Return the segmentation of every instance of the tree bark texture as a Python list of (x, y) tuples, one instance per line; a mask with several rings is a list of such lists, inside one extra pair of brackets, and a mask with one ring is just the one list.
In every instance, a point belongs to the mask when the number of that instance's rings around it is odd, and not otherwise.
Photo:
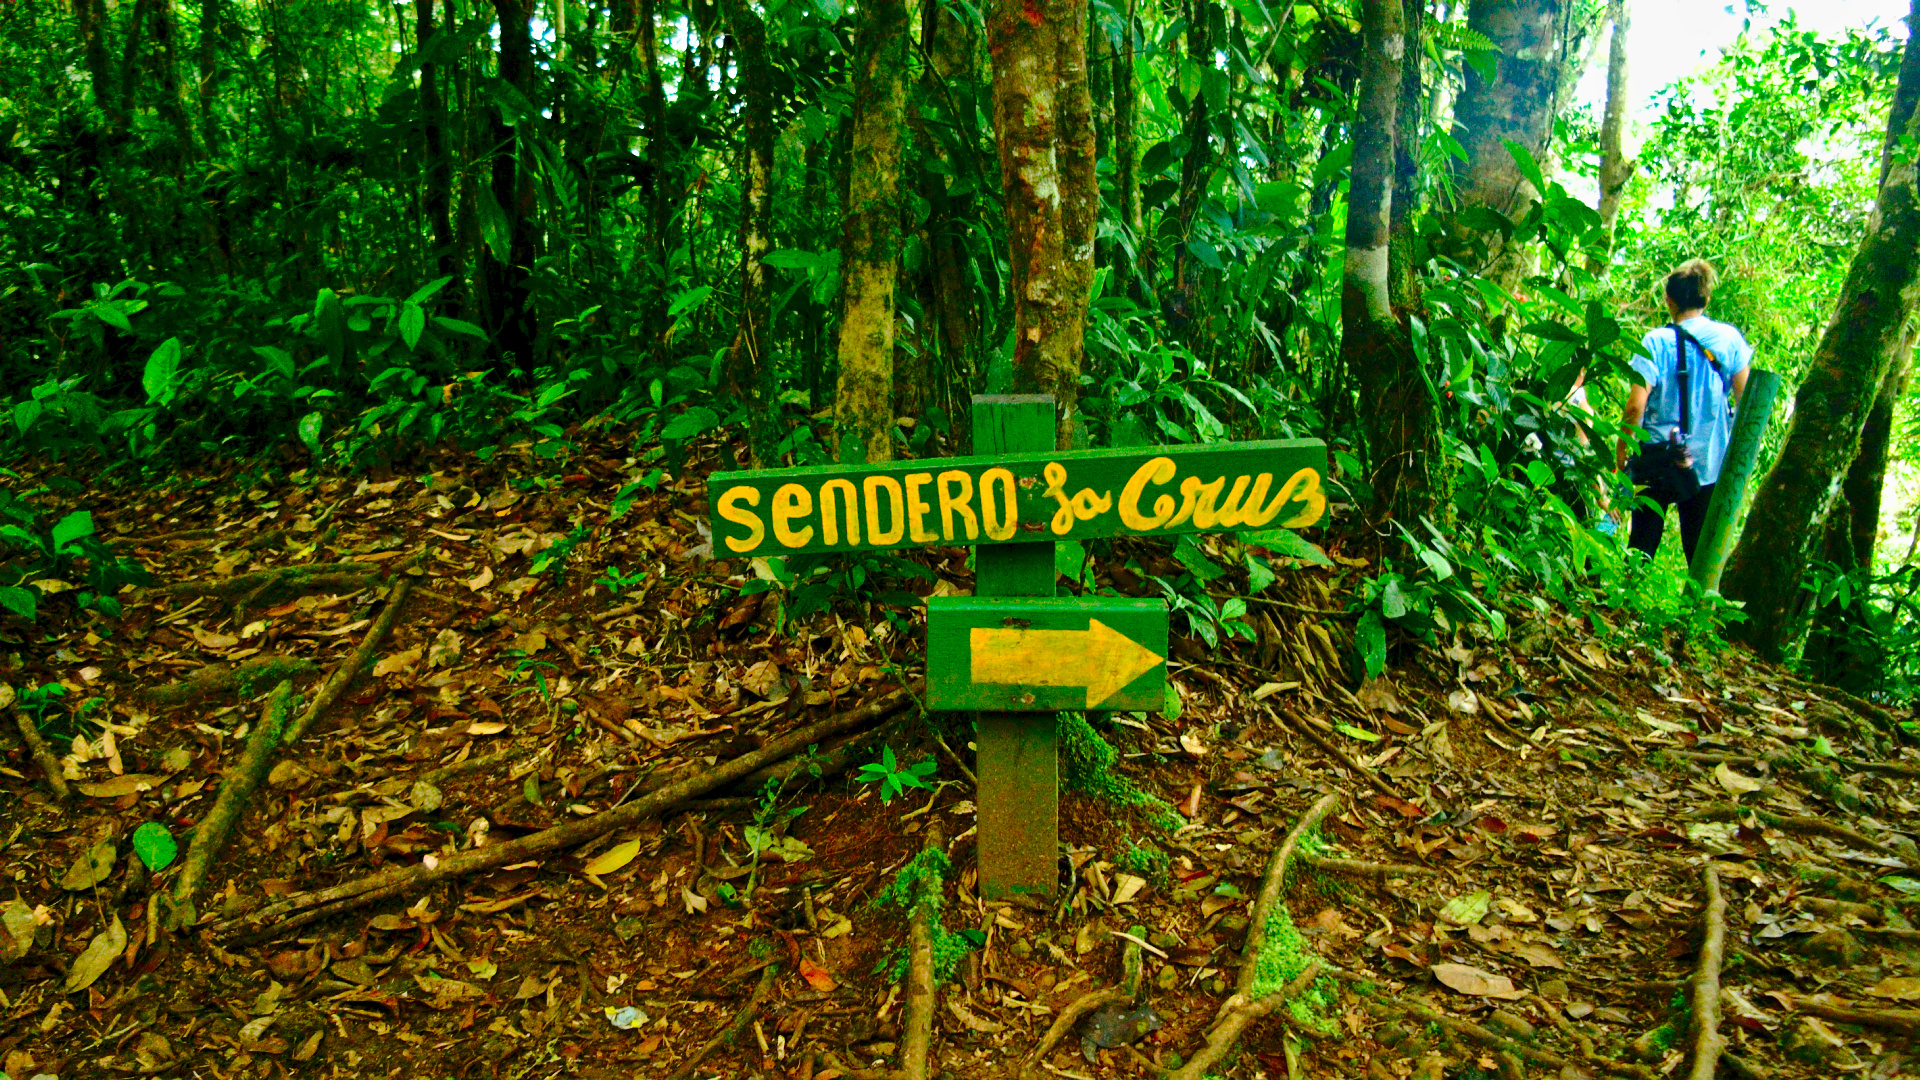
[[(220, 74), (219, 49), (223, 8), (220, 0), (201, 0), (197, 47), (198, 53), (198, 79), (196, 87), (196, 104), (202, 144), (209, 159), (218, 155), (219, 127), (214, 111)], [(84, 7), (90, 0), (77, 0)]]
[[(1425, 99), (1420, 49), (1414, 48), (1403, 57), (1398, 84), (1398, 101), (1393, 134), (1393, 176), (1390, 211), (1390, 298), (1396, 312), (1417, 310), (1420, 303), (1419, 276), (1414, 258), (1413, 216), (1419, 195), (1419, 149), (1422, 136), (1422, 108)], [(1426, 0), (1402, 0), (1402, 39), (1418, 43), (1422, 37)]]
[[(955, 434), (970, 431), (970, 397), (977, 365), (980, 302), (969, 276), (970, 256), (964, 245), (971, 196), (949, 194), (948, 177), (970, 176), (979, 166), (974, 155), (953, 155), (919, 113), (911, 118), (923, 161), (944, 163), (942, 170), (920, 169), (920, 192), (928, 207), (924, 235), (926, 267), (919, 286), (922, 309), (931, 332), (921, 335), (922, 355), (916, 365), (897, 365), (893, 382), (895, 415), (920, 417), (930, 404), (944, 409)], [(947, 107), (956, 125), (974, 112), (976, 36), (952, 0), (928, 2), (922, 6), (921, 47), (927, 58), (920, 89), (925, 98)], [(909, 373), (916, 366), (926, 373), (917, 385)]]
[[(503, 261), (490, 243), (482, 246), (483, 313), (496, 357), (531, 369), (537, 330), (528, 280), (535, 253), (533, 229), (527, 218), (532, 209), (533, 194), (531, 168), (524, 163), (518, 132), (495, 113), (491, 124), (493, 141), (490, 193), (500, 215), (495, 228), (503, 233), (508, 256)], [(533, 60), (531, 30), (532, 0), (492, 0), (499, 26), (498, 67), (500, 79), (530, 97)], [(483, 226), (490, 209), (482, 209)]]
[(987, 25), (993, 74), (994, 111), (1010, 257), (1014, 323), (1013, 389), (1019, 393), (1052, 393), (1057, 405), (1056, 442), (1063, 449), (1074, 445), (1091, 275), (1093, 210), (1097, 208), (1097, 190), (1068, 190), (1093, 182), (1091, 112), (1085, 65), (1086, 0), (995, 0)]
[(853, 122), (847, 208), (842, 245), (844, 304), (838, 347), (840, 367), (835, 405), (839, 460), (850, 463), (887, 461), (891, 459), (894, 416), (892, 408), (896, 285), (900, 258), (900, 191), (909, 15), (904, 0), (868, 0), (862, 11), (855, 46)]
[(1510, 139), (1529, 150), (1545, 174), (1551, 171), (1548, 159), (1553, 104), (1565, 71), (1560, 36), (1567, 0), (1471, 0), (1468, 17), (1469, 28), (1491, 39), (1500, 51), (1494, 80), (1485, 79), (1472, 64), (1466, 65), (1464, 88), (1455, 110), (1456, 135), (1468, 158), (1455, 166), (1461, 206), (1486, 206), (1512, 219), (1523, 215), (1541, 195), (1522, 177), (1506, 144)]
[(732, 29), (744, 99), (744, 136), (741, 150), (740, 307), (738, 330), (726, 357), (724, 391), (748, 410), (751, 454), (756, 467), (771, 464), (778, 439), (773, 427), (774, 363), (768, 349), (770, 302), (764, 259), (771, 249), (771, 203), (774, 145), (772, 72), (766, 54), (766, 27), (749, 0), (728, 0), (727, 13)]
[[(1746, 604), (1747, 621), (1729, 628), (1765, 659), (1780, 662), (1795, 655), (1806, 630), (1806, 600), (1801, 585), (1824, 531), (1823, 526), (1860, 451), (1863, 431), (1903, 342), (1906, 325), (1920, 303), (1920, 179), (1915, 163), (1891, 152), (1883, 157), (1883, 184), (1834, 313), (1795, 399), (1793, 418), (1777, 462), (1757, 491), (1745, 531), (1723, 578), (1723, 593)], [(1889, 125), (1888, 146), (1915, 130), (1914, 100), (1920, 96), (1920, 48), (1906, 48)], [(1914, 0), (1908, 25), (1920, 27), (1920, 0)]]
[(1362, 403), (1359, 416), (1372, 460), (1372, 477), (1378, 509), (1410, 526), (1446, 504), (1438, 409), (1392, 305), (1389, 255), (1395, 163), (1395, 133), (1407, 39), (1402, 0), (1364, 0), (1362, 33), (1364, 38), (1351, 175), (1342, 292), (1342, 360), (1358, 384)]
[(89, 74), (95, 103), (115, 126), (123, 126), (120, 117), (120, 103), (109, 57), (109, 27), (103, 0), (74, 0), (77, 29), (82, 39), (82, 48)]
[[(1136, 21), (1133, 4), (1130, 0), (1126, 7), (1120, 42), (1115, 50), (1112, 89), (1114, 95), (1112, 153), (1115, 166), (1115, 188), (1120, 220), (1136, 247), (1143, 244), (1143, 210), (1138, 172), (1138, 149), (1135, 131), (1137, 104), (1137, 83), (1135, 75)], [(1123, 288), (1129, 295), (1144, 296), (1144, 291), (1134, 287), (1135, 259), (1127, 258), (1116, 267)]]
[(1632, 174), (1634, 163), (1625, 156), (1623, 141), (1628, 93), (1628, 69), (1627, 38), (1630, 20), (1627, 0), (1610, 0), (1608, 16), (1611, 26), (1606, 108), (1600, 135), (1601, 152), (1599, 216), (1610, 249), (1624, 189)]

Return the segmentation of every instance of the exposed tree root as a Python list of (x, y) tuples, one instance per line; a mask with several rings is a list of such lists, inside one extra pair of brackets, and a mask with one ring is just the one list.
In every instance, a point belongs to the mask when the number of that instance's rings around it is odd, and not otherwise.
[(58, 800), (64, 803), (72, 797), (58, 761), (47, 742), (41, 735), (33, 719), (16, 704), (16, 694), (10, 685), (0, 681), (0, 711), (8, 712), (23, 743)]
[(1793, 1008), (1797, 1011), (1843, 1023), (1874, 1027), (1920, 1035), (1920, 1010), (1908, 1009), (1862, 1009), (1800, 995), (1787, 995), (1783, 992), (1776, 992), (1776, 996), (1789, 997)]
[(1843, 706), (1896, 741), (1920, 742), (1920, 738), (1907, 731), (1889, 711), (1839, 688), (1799, 680), (1780, 674), (1775, 674), (1778, 681)]
[(213, 861), (217, 858), (252, 796), (266, 776), (293, 705), (292, 683), (284, 680), (271, 693), (238, 761), (224, 778), (214, 804), (195, 828), (188, 852), (174, 886), (168, 916), (169, 930), (196, 923), (195, 898), (203, 887)]
[(508, 748), (490, 755), (470, 758), (434, 769), (422, 775), (420, 779), (431, 785), (437, 786), (445, 781), (473, 773), (486, 771), (497, 765), (505, 764), (542, 753), (548, 748), (535, 744)]
[[(909, 934), (909, 963), (899, 1060), (901, 1080), (927, 1080), (937, 996), (934, 973), (933, 943), (934, 931), (932, 923), (940, 906), (922, 896), (915, 897), (908, 912)], [(925, 850), (940, 850), (944, 847), (942, 833), (937, 824), (928, 828), (924, 845)], [(918, 890), (938, 889), (944, 886), (935, 875), (917, 882)]]
[(1726, 903), (1715, 867), (1710, 862), (1701, 869), (1706, 901), (1702, 920), (1705, 934), (1695, 975), (1691, 981), (1691, 1028), (1693, 1040), (1693, 1057), (1688, 1080), (1714, 1080), (1720, 1058), (1727, 1044), (1721, 1030), (1720, 976), (1724, 960), (1724, 945), (1726, 933)]
[(211, 927), (216, 936), (229, 937), (275, 933), (394, 896), (414, 892), (446, 880), (572, 848), (610, 832), (643, 821), (668, 808), (724, 786), (772, 762), (782, 760), (831, 735), (868, 724), (908, 706), (918, 691), (918, 686), (896, 690), (852, 710), (825, 719), (769, 742), (765, 747), (650, 792), (622, 806), (509, 841), (448, 855), (431, 866), (422, 864), (397, 867), (323, 889), (296, 894)]
[(372, 658), (373, 653), (395, 625), (414, 582), (410, 576), (401, 575), (388, 592), (384, 608), (351, 654), (336, 667), (323, 684), (308, 707), (286, 731), (284, 742), (291, 744), (301, 739), (334, 703)]
[(1205, 1045), (1183, 1066), (1169, 1075), (1168, 1080), (1200, 1080), (1220, 1060), (1225, 1056), (1251, 1023), (1276, 1011), (1307, 990), (1322, 973), (1323, 965), (1317, 958), (1310, 961), (1304, 971), (1280, 990), (1255, 1000), (1245, 1000), (1237, 993), (1207, 1034)]
[(810, 756), (793, 758), (769, 765), (742, 779), (732, 786), (736, 790), (758, 792), (770, 779), (783, 784), (816, 780), (830, 780), (845, 772), (876, 743), (885, 741), (904, 723), (904, 717), (895, 717), (872, 729), (859, 732), (831, 744)]
[(143, 589), (143, 599), (165, 596), (178, 599), (199, 597), (238, 598), (263, 596), (275, 586), (290, 586), (300, 592), (329, 591), (342, 592), (359, 590), (376, 583), (382, 574), (382, 566), (374, 563), (340, 562), (340, 563), (287, 567), (237, 575), (223, 579), (180, 582)]
[(770, 994), (779, 970), (778, 964), (772, 964), (763, 969), (760, 979), (748, 1001), (724, 1028), (699, 1048), (670, 1075), (669, 1080), (689, 1080), (702, 1062), (718, 1050), (735, 1042), (750, 1025), (761, 1010)]
[(1384, 795), (1397, 799), (1402, 797), (1372, 770), (1362, 766), (1343, 750), (1319, 732), (1309, 723), (1293, 716), (1290, 712), (1284, 714), (1263, 703), (1268, 713), (1284, 726), (1302, 733), (1347, 769)]
[[(1137, 1000), (1143, 975), (1143, 951), (1139, 942), (1129, 939), (1124, 943), (1121, 986), (1084, 992), (1061, 1011), (1034, 1049), (1024, 1058), (1018, 1071), (1023, 1080), (1038, 1080), (1039, 1065), (1082, 1019), (1107, 1004), (1130, 1003)], [(1135, 932), (1143, 931), (1144, 927), (1136, 927)]]
[(218, 694), (237, 692), (243, 696), (251, 695), (253, 688), (317, 671), (317, 665), (309, 659), (289, 656), (256, 656), (234, 666), (208, 664), (181, 681), (139, 690), (138, 695), (151, 704), (162, 707), (177, 707)]
[(1288, 864), (1301, 838), (1319, 824), (1345, 797), (1341, 792), (1324, 796), (1309, 807), (1286, 836), (1270, 861), (1261, 889), (1251, 913), (1246, 944), (1242, 954), (1245, 959), (1238, 976), (1235, 993), (1222, 1006), (1216, 1017), (1216, 1024), (1238, 1003), (1252, 1000), (1251, 990), (1256, 974), (1256, 961), (1265, 942), (1267, 924), (1274, 905), (1282, 903)]
[(1395, 876), (1430, 876), (1439, 874), (1438, 869), (1412, 864), (1393, 864), (1320, 855), (1308, 853), (1300, 856), (1300, 860), (1319, 870), (1380, 878)]
[(1828, 837), (1886, 854), (1897, 854), (1890, 846), (1854, 830), (1822, 818), (1807, 816), (1784, 816), (1774, 814), (1759, 808), (1723, 803), (1710, 805), (1690, 815), (1690, 819), (1699, 821), (1720, 820), (1737, 820), (1749, 813), (1765, 825), (1787, 832)]
[[(1636, 1080), (1655, 1080), (1656, 1073), (1649, 1068), (1635, 1064), (1596, 1058), (1584, 1062), (1499, 1035), (1476, 1024), (1456, 1018), (1416, 999), (1383, 997), (1384, 1003), (1424, 1022), (1433, 1024), (1455, 1035), (1499, 1052), (1509, 1053), (1523, 1060), (1555, 1070), (1596, 1070)], [(1348, 972), (1332, 971), (1341, 977), (1353, 981), (1361, 981), (1362, 977)]]

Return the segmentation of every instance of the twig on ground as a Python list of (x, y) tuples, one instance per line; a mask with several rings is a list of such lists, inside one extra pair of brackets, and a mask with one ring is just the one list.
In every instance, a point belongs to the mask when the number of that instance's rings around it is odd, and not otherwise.
[(1619, 697), (1584, 670), (1585, 661), (1577, 657), (1563, 645), (1556, 643), (1556, 647), (1565, 655), (1574, 659), (1572, 665), (1562, 660), (1559, 665), (1563, 672), (1595, 694), (1617, 706), (1621, 704)]
[(1395, 799), (1403, 798), (1373, 771), (1362, 766), (1343, 750), (1319, 732), (1308, 722), (1293, 716), (1291, 712), (1281, 713), (1270, 704), (1263, 702), (1266, 711), (1284, 726), (1305, 734), (1323, 750), (1350, 771), (1381, 793)]
[[(1137, 941), (1130, 937), (1124, 940), (1121, 985), (1084, 992), (1061, 1011), (1032, 1051), (1024, 1058), (1018, 1071), (1023, 1080), (1034, 1080), (1039, 1065), (1082, 1019), (1102, 1007), (1110, 1004), (1131, 1003), (1137, 999), (1143, 975), (1143, 949)], [(1144, 927), (1133, 929), (1143, 931)]]
[(966, 778), (970, 786), (977, 791), (979, 786), (977, 777), (973, 770), (957, 755), (937, 731), (933, 733), (936, 742), (952, 762)]
[(422, 775), (420, 779), (431, 785), (438, 785), (447, 780), (472, 773), (484, 771), (497, 765), (509, 763), (544, 752), (550, 748), (536, 744), (508, 748), (490, 755), (472, 758), (437, 768)]
[(1323, 963), (1317, 958), (1310, 961), (1302, 973), (1279, 990), (1255, 1000), (1246, 1000), (1238, 993), (1228, 1000), (1232, 1003), (1217, 1020), (1207, 1035), (1205, 1045), (1183, 1066), (1169, 1075), (1168, 1080), (1201, 1080), (1220, 1059), (1225, 1056), (1251, 1023), (1276, 1011), (1307, 990), (1322, 973)]
[(754, 991), (747, 1002), (724, 1028), (700, 1047), (670, 1075), (669, 1080), (689, 1080), (704, 1060), (720, 1049), (733, 1043), (751, 1024), (761, 1010), (770, 994), (779, 970), (779, 964), (769, 964), (762, 972)]
[(381, 565), (373, 563), (342, 562), (277, 568), (218, 579), (179, 582), (141, 590), (143, 600), (158, 597), (186, 598), (191, 597), (243, 597), (279, 585), (294, 584), (304, 591), (346, 591), (362, 589), (376, 582), (381, 574)]
[(1239, 1001), (1250, 1001), (1260, 951), (1265, 943), (1266, 929), (1274, 906), (1283, 902), (1287, 867), (1301, 838), (1319, 824), (1345, 797), (1343, 793), (1331, 793), (1321, 797), (1299, 818), (1271, 859), (1259, 894), (1252, 910), (1243, 955), (1244, 959), (1237, 981), (1235, 993), (1222, 1006), (1215, 1022)]
[[(908, 915), (909, 931), (909, 963), (899, 1060), (902, 1080), (927, 1080), (937, 996), (934, 974), (933, 942), (934, 930), (932, 923), (939, 910), (938, 899), (921, 895), (913, 897)], [(942, 831), (937, 822), (927, 829), (923, 850), (944, 850)], [(916, 882), (916, 891), (942, 888), (943, 884), (936, 876)]]
[(266, 776), (293, 705), (292, 681), (284, 679), (271, 693), (237, 763), (226, 773), (214, 803), (195, 829), (168, 907), (169, 929), (185, 927), (197, 921), (194, 902), (213, 863), (226, 844), (233, 827), (243, 815), (251, 797)]
[(593, 615), (590, 619), (597, 625), (603, 625), (621, 617), (643, 610), (647, 597), (653, 586), (653, 580), (643, 584), (639, 593), (629, 602)]
[(1838, 688), (1796, 679), (1777, 673), (1773, 673), (1777, 681), (1844, 706), (1861, 718), (1878, 727), (1894, 739), (1920, 743), (1920, 738), (1907, 731), (1889, 711), (1877, 705)]
[[(1656, 1072), (1644, 1066), (1597, 1057), (1585, 1063), (1529, 1044), (1506, 1038), (1476, 1024), (1456, 1018), (1418, 1000), (1397, 997), (1384, 999), (1392, 1007), (1401, 1009), (1418, 1019), (1497, 1051), (1504, 1051), (1551, 1069), (1564, 1071), (1570, 1068), (1580, 1071), (1595, 1069), (1634, 1080), (1655, 1080)], [(1336, 975), (1352, 981), (1361, 981), (1363, 976), (1335, 970)]]
[(155, 706), (177, 707), (217, 694), (232, 692), (250, 693), (253, 688), (311, 673), (318, 669), (314, 662), (306, 658), (274, 655), (253, 657), (235, 666), (212, 664), (201, 667), (183, 680), (137, 691), (139, 696)]
[(905, 707), (912, 699), (903, 687), (840, 715), (833, 716), (773, 740), (764, 747), (687, 778), (661, 787), (617, 808), (508, 841), (466, 851), (441, 859), (431, 867), (424, 864), (397, 867), (330, 887), (289, 896), (244, 915), (213, 925), (213, 933), (222, 937), (247, 936), (293, 928), (330, 915), (431, 886), (439, 882), (578, 846), (607, 833), (643, 821), (666, 809), (726, 785), (771, 762), (781, 760), (826, 737), (873, 722)]
[(290, 745), (300, 740), (343, 693), (358, 674), (370, 661), (374, 652), (396, 623), (414, 582), (410, 576), (402, 574), (388, 592), (384, 608), (351, 654), (336, 667), (323, 684), (308, 707), (285, 732), (284, 742)]
[(47, 742), (41, 735), (32, 717), (16, 704), (16, 694), (10, 685), (0, 681), (0, 711), (8, 712), (24, 745), (58, 800), (64, 804), (72, 797), (58, 761)]
[(1727, 1044), (1721, 1030), (1720, 975), (1724, 960), (1724, 945), (1726, 933), (1726, 903), (1715, 867), (1709, 862), (1702, 869), (1705, 902), (1703, 922), (1705, 932), (1696, 972), (1691, 981), (1691, 1029), (1693, 1045), (1693, 1055), (1689, 1080), (1714, 1080), (1720, 1057)]
[(1776, 996), (1788, 998), (1794, 1010), (1843, 1023), (1868, 1026), (1920, 1035), (1920, 1009), (1863, 1009), (1796, 994), (1788, 995), (1784, 992), (1776, 992)]

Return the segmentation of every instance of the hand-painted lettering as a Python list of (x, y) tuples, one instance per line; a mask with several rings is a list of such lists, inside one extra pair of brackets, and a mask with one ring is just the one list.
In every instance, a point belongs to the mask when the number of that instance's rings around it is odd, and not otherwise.
[(933, 511), (933, 505), (927, 502), (921, 490), (933, 482), (932, 472), (909, 473), (904, 479), (910, 540), (921, 544), (937, 542), (941, 539), (940, 535), (927, 528), (924, 518)]
[(1148, 517), (1140, 511), (1139, 504), (1148, 484), (1164, 485), (1174, 478), (1178, 468), (1170, 458), (1162, 456), (1151, 459), (1136, 470), (1123, 489), (1120, 499), (1119, 512), (1122, 524), (1131, 530), (1147, 531), (1163, 527), (1174, 513), (1175, 504), (1170, 495), (1160, 494), (1154, 502), (1155, 517)]
[(749, 507), (759, 505), (760, 492), (751, 486), (741, 485), (726, 490), (717, 500), (716, 507), (721, 517), (730, 522), (746, 526), (749, 531), (745, 538), (730, 536), (725, 537), (725, 545), (735, 553), (750, 552), (759, 546), (765, 537), (765, 526), (758, 514), (742, 507), (741, 502)]
[(812, 497), (805, 487), (789, 482), (777, 489), (773, 498), (772, 508), (773, 532), (776, 540), (788, 549), (804, 547), (813, 538), (814, 530), (810, 525), (795, 531), (790, 525), (791, 521), (804, 518), (813, 512)]
[(960, 470), (947, 470), (939, 474), (937, 489), (943, 536), (948, 541), (959, 539), (954, 523), (955, 514), (959, 515), (964, 526), (964, 538), (969, 541), (977, 540), (979, 533), (979, 522), (970, 505), (975, 485), (970, 474)]
[[(868, 476), (863, 483), (867, 533), (869, 544), (882, 547), (899, 543), (905, 532), (905, 508), (901, 485), (889, 475)], [(879, 492), (886, 491), (889, 502), (890, 527), (884, 530), (880, 526)]]
[[(1003, 467), (995, 467), (984, 472), (978, 483), (983, 530), (990, 539), (1003, 541), (1012, 538), (1018, 526), (1017, 491), (1015, 479), (1011, 471)], [(1000, 490), (1001, 501), (996, 506), (995, 495), (996, 484)]]
[(836, 545), (840, 542), (838, 535), (838, 508), (834, 499), (835, 491), (841, 492), (847, 527), (847, 545), (855, 546), (859, 545), (859, 514), (857, 493), (850, 480), (837, 478), (828, 480), (820, 487), (820, 510), (822, 521), (822, 540), (829, 545)]

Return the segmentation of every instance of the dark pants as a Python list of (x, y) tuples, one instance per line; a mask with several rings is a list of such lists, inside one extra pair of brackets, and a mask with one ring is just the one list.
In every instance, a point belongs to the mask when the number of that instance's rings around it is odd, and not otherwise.
[(1656, 555), (1664, 533), (1666, 507), (1678, 505), (1683, 549), (1688, 562), (1690, 563), (1702, 530), (1715, 485), (1703, 485), (1692, 498), (1676, 503), (1662, 502), (1658, 510), (1638, 508), (1632, 512), (1629, 547), (1644, 553), (1650, 558)]

